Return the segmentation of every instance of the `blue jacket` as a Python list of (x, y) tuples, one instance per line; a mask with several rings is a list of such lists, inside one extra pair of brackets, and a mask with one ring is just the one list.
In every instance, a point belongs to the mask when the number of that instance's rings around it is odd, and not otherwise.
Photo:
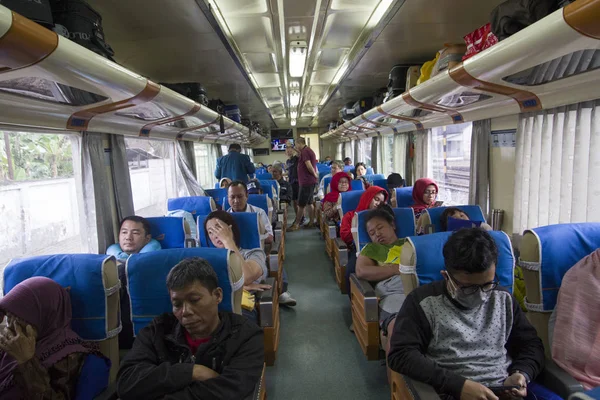
[(230, 151), (227, 155), (220, 157), (217, 161), (217, 166), (215, 172), (215, 177), (219, 180), (226, 177), (235, 180), (239, 180), (246, 183), (248, 180), (248, 175), (255, 173), (255, 168), (248, 155), (243, 154), (236, 151)]

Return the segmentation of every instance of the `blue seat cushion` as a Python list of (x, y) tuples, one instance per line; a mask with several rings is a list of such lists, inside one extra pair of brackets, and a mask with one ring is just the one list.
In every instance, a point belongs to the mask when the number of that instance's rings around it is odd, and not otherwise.
[[(415, 218), (413, 208), (393, 208), (396, 225), (396, 234), (399, 238), (403, 238), (415, 235)], [(357, 247), (359, 251), (367, 244), (371, 242), (370, 238), (367, 231), (365, 220), (369, 210), (358, 212), (358, 235), (359, 243)]]
[(160, 243), (162, 249), (179, 248), (185, 248), (185, 241), (184, 218), (180, 217), (151, 217), (146, 219), (150, 224), (152, 238), (156, 240)]
[[(244, 249), (249, 249), (260, 248), (261, 244), (257, 214), (253, 213), (231, 213), (239, 228), (241, 233), (240, 238), (240, 247)], [(204, 227), (204, 223), (207, 216), (203, 215), (198, 217), (197, 223), (198, 225), (198, 235), (201, 247), (214, 247), (210, 240), (207, 236)]]
[(400, 188), (396, 188), (396, 193), (397, 207), (400, 208), (409, 207), (413, 205), (414, 201), (412, 197), (412, 187), (404, 187)]
[(360, 198), (365, 191), (363, 190), (353, 190), (348, 192), (340, 193), (341, 199), (341, 207), (343, 214), (347, 213), (349, 211), (355, 210), (359, 204)]
[(192, 196), (188, 197), (184, 197), (168, 199), (168, 211), (179, 210), (184, 210), (190, 213), (195, 216), (197, 215), (210, 213), (212, 211), (210, 199), (212, 198), (208, 196)]

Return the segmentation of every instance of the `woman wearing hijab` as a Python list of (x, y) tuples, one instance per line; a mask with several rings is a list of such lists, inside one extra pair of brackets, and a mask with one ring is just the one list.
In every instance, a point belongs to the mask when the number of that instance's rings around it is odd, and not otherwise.
[(110, 366), (110, 362), (100, 354), (95, 344), (83, 341), (71, 328), (71, 303), (68, 291), (52, 280), (44, 277), (32, 277), (18, 284), (5, 296), (0, 300), (0, 317), (7, 319), (7, 324), (0, 332), (0, 398), (7, 400), (34, 399), (53, 399), (66, 400), (78, 398), (93, 398), (107, 386)]
[(433, 179), (427, 178), (420, 178), (415, 183), (413, 187), (412, 196), (414, 203), (411, 207), (415, 211), (416, 231), (418, 235), (423, 234), (424, 230), (422, 219), (420, 219), (421, 215), (428, 209), (436, 206), (436, 200), (438, 192), (438, 188), (437, 184)]
[(362, 195), (356, 210), (349, 211), (343, 216), (340, 231), (340, 235), (342, 239), (349, 247), (353, 245), (353, 239), (351, 230), (352, 220), (356, 213), (362, 211), (376, 208), (382, 204), (386, 204), (388, 197), (388, 193), (386, 189), (376, 186), (370, 186)]
[(330, 183), (331, 191), (322, 199), (322, 208), (327, 221), (331, 221), (336, 223), (340, 220), (339, 213), (337, 209), (337, 203), (341, 193), (346, 192), (351, 190), (350, 179), (347, 173), (343, 172), (339, 172), (333, 176)]

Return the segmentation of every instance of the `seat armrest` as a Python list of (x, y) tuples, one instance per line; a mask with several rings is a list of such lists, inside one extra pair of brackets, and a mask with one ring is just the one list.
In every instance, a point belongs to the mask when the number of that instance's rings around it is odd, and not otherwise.
[(335, 238), (334, 243), (337, 250), (337, 252), (339, 256), (339, 263), (342, 267), (348, 264), (348, 247), (346, 243), (340, 238)]
[(118, 399), (117, 388), (117, 381), (110, 383), (106, 389), (94, 398), (94, 400), (116, 400)]
[(257, 299), (260, 312), (260, 327), (274, 327), (273, 314), (274, 300), (276, 297), (277, 283), (274, 277), (269, 277), (261, 283), (270, 285), (271, 289), (256, 293), (255, 298)]
[(570, 375), (551, 360), (546, 359), (544, 368), (535, 380), (538, 383), (564, 398), (568, 398), (571, 394), (584, 391), (583, 385)]
[(277, 221), (274, 226), (274, 230), (281, 230), (283, 227), (283, 225), (281, 221)]
[(413, 395), (413, 399), (418, 400), (431, 400), (440, 399), (440, 397), (432, 386), (419, 381), (413, 380), (403, 375), (402, 378), (403, 378), (410, 393)]
[(366, 322), (376, 322), (379, 320), (378, 299), (374, 288), (371, 283), (366, 280), (358, 278), (356, 274), (351, 274), (350, 277), (351, 280), (355, 285), (359, 291), (363, 299), (364, 303), (365, 318)]
[[(327, 223), (327, 227), (329, 235), (329, 238), (335, 238), (337, 235), (337, 229), (336, 231), (337, 226), (336, 226), (335, 222), (329, 221)], [(344, 244), (345, 246), (345, 243)]]

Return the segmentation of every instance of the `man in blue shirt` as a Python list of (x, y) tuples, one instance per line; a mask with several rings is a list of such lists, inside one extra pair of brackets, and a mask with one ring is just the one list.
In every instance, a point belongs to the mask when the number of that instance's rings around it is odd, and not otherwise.
[(248, 175), (255, 174), (255, 167), (251, 161), (249, 156), (241, 153), (242, 149), (240, 145), (234, 143), (229, 146), (228, 154), (219, 158), (217, 161), (217, 166), (215, 172), (215, 177), (219, 180), (226, 177), (231, 179), (233, 181), (238, 180), (247, 183), (248, 181)]

